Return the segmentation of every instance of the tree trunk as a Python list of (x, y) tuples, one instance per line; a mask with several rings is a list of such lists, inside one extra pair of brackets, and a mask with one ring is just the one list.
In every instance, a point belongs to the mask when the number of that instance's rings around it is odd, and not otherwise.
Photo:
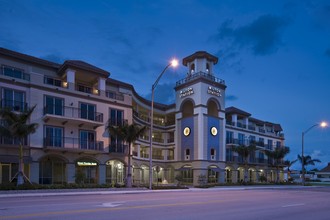
[(24, 184), (24, 169), (23, 152), (23, 148), (22, 144), (20, 144), (19, 149), (19, 162), (18, 166), (17, 181), (17, 186)]
[(277, 172), (277, 176), (276, 183), (277, 183), (281, 182), (279, 180), (280, 171), (279, 173), (279, 167), (276, 168)]
[(248, 171), (247, 167), (248, 169), (247, 163), (247, 159), (245, 159), (245, 163), (244, 174), (244, 183), (247, 183), (248, 181)]
[(128, 150), (128, 163), (127, 174), (126, 183), (126, 187), (131, 188), (132, 186), (132, 181), (131, 166), (131, 143), (129, 143)]

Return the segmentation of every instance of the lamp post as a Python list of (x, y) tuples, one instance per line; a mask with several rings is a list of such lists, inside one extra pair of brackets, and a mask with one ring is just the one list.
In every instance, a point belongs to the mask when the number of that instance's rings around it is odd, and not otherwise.
[(305, 164), (304, 153), (304, 138), (305, 134), (313, 128), (317, 126), (323, 127), (323, 128), (327, 126), (327, 123), (326, 122), (323, 122), (315, 124), (307, 129), (303, 132), (302, 133), (302, 152), (301, 156), (302, 162), (301, 160), (302, 166), (302, 185), (305, 185), (305, 175), (304, 168)]
[(178, 65), (178, 61), (175, 59), (173, 59), (163, 70), (160, 74), (155, 82), (152, 86), (151, 102), (151, 106), (150, 125), (150, 140), (149, 159), (149, 189), (152, 190), (152, 179), (153, 181), (152, 172), (152, 146), (153, 140), (152, 142), (153, 125), (153, 121), (154, 103), (154, 91), (160, 79), (165, 72), (170, 66), (175, 67)]

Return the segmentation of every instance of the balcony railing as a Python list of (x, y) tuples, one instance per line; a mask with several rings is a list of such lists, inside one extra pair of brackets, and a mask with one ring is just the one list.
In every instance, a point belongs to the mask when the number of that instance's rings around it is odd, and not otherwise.
[(218, 83), (225, 85), (225, 81), (212, 75), (208, 73), (202, 72), (198, 72), (196, 73), (191, 75), (187, 77), (176, 82), (176, 86), (178, 86), (185, 83), (193, 80), (199, 78), (204, 78), (212, 81)]
[(148, 116), (144, 114), (138, 113), (137, 111), (133, 110), (133, 116), (146, 122), (150, 122), (150, 120)]
[(44, 147), (51, 148), (57, 148), (72, 149), (87, 150), (104, 151), (104, 145), (103, 141), (92, 141), (76, 138), (66, 137), (50, 136), (44, 138)]
[(24, 72), (23, 70), (14, 68), (13, 67), (5, 66), (1, 66), (1, 75), (3, 75), (19, 79), (24, 79), (22, 80), (30, 81), (30, 74)]
[(103, 113), (94, 112), (85, 110), (83, 110), (80, 108), (76, 108), (67, 106), (57, 105), (46, 105), (44, 108), (44, 114), (57, 115), (67, 117), (76, 118), (85, 119), (97, 122), (103, 122)]
[(65, 82), (60, 79), (55, 78), (47, 76), (44, 76), (44, 84), (50, 85), (58, 87), (62, 87), (64, 88), (66, 87), (64, 83)]
[(262, 127), (258, 127), (254, 125), (250, 124), (248, 125), (244, 124), (241, 122), (235, 122), (237, 123), (228, 120), (227, 122), (226, 120), (226, 125), (227, 125), (243, 129), (246, 129), (251, 131), (255, 131), (260, 133), (269, 135), (277, 137), (284, 138), (284, 134), (279, 132), (275, 132), (272, 130), (267, 131)]
[(119, 93), (113, 92), (108, 90), (107, 92), (106, 90), (106, 97), (117, 100), (123, 101), (124, 99), (124, 95)]
[[(18, 139), (10, 137), (8, 137), (0, 136), (0, 144), (7, 145), (14, 145), (19, 146), (20, 143), (19, 143)], [(24, 138), (22, 144), (26, 146), (28, 141), (27, 142), (27, 138)]]
[(2, 99), (1, 102), (1, 108), (6, 108), (12, 111), (23, 112), (27, 110), (28, 108), (28, 104), (26, 102), (22, 102), (13, 100), (6, 99)]
[(112, 145), (110, 145), (109, 148), (109, 153), (115, 153), (126, 154), (128, 151), (128, 145), (118, 144), (120, 145), (114, 144)]
[(112, 126), (121, 126), (126, 125), (128, 124), (128, 120), (126, 119), (119, 120), (115, 118), (113, 118), (115, 119), (111, 118), (108, 120), (108, 124)]

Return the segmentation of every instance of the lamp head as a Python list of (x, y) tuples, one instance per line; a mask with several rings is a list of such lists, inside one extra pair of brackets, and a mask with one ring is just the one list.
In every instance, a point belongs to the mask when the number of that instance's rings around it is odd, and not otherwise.
[(323, 127), (323, 128), (328, 126), (326, 122), (325, 123), (324, 121), (320, 123), (320, 126)]
[(172, 67), (177, 67), (178, 65), (178, 60), (176, 59), (172, 59), (170, 63)]

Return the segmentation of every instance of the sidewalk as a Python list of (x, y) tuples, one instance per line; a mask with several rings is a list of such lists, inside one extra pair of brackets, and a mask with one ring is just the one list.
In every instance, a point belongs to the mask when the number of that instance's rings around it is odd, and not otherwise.
[(183, 191), (217, 191), (240, 190), (251, 190), (274, 189), (297, 189), (321, 187), (323, 186), (303, 186), (293, 185), (295, 186), (289, 185), (272, 185), (270, 186), (223, 186), (208, 188), (199, 188), (179, 189), (157, 190), (151, 190), (144, 188), (130, 188), (132, 189), (124, 188), (111, 188), (107, 189), (103, 188), (89, 189), (60, 189), (38, 190), (16, 190), (0, 191), (0, 198), (23, 197), (32, 197), (32, 196), (36, 197), (65, 195), (69, 196), (74, 195), (95, 195), (118, 194), (125, 194), (148, 193), (172, 192), (174, 191), (178, 192)]

